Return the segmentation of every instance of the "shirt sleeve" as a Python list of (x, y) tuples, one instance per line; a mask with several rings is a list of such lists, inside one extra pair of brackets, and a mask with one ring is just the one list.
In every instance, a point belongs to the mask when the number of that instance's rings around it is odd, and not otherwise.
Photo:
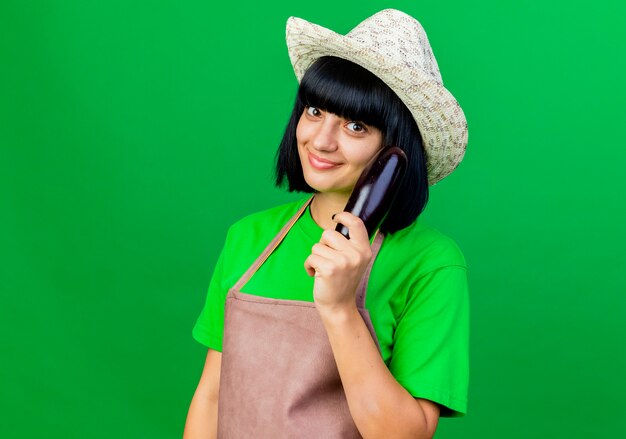
[(192, 330), (192, 335), (195, 340), (211, 349), (221, 352), (223, 335), (225, 302), (228, 291), (228, 287), (224, 279), (224, 266), (226, 263), (227, 257), (228, 237), (226, 243), (221, 251), (215, 266), (209, 285), (204, 306)]
[(389, 367), (392, 374), (414, 397), (428, 399), (441, 405), (441, 417), (464, 416), (467, 410), (467, 398), (469, 375), (469, 303), (466, 267), (458, 265), (442, 267), (427, 273), (412, 283), (406, 306), (399, 319), (394, 336), (394, 343)]

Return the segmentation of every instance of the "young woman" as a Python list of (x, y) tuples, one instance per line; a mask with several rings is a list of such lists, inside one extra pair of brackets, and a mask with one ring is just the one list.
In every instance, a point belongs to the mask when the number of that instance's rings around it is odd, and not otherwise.
[[(277, 154), (276, 185), (313, 195), (245, 217), (230, 227), (210, 284), (205, 305), (193, 330), (194, 338), (209, 348), (200, 382), (192, 400), (185, 428), (185, 438), (205, 437), (402, 438), (433, 437), (440, 416), (460, 416), (466, 412), (468, 376), (468, 306), (466, 262), (453, 240), (416, 220), (428, 201), (428, 188), (454, 170), (464, 155), (468, 128), (458, 103), (444, 87), (424, 30), (415, 19), (397, 10), (384, 10), (370, 17), (345, 36), (294, 17), (287, 23), (287, 42), (292, 63), (300, 84), (295, 105)], [(391, 210), (371, 241), (361, 219), (343, 210), (359, 176), (385, 147), (399, 146), (408, 156), (409, 166)], [(338, 222), (349, 228), (350, 240), (334, 230)]]

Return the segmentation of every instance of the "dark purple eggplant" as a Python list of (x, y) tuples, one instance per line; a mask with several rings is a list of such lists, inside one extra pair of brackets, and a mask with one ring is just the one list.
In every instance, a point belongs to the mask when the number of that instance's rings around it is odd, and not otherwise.
[[(357, 216), (364, 222), (370, 239), (382, 222), (390, 209), (407, 166), (407, 158), (404, 152), (396, 146), (384, 149), (368, 168), (364, 170), (356, 183), (351, 195), (344, 209)], [(350, 240), (348, 228), (342, 224), (338, 224), (336, 230)]]

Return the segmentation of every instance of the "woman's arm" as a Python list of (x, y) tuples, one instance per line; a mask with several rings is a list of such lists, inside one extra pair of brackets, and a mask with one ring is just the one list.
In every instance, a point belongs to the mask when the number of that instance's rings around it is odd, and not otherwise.
[(328, 335), (346, 395), (351, 414), (359, 430), (364, 438), (432, 438), (438, 425), (439, 409), (435, 403), (422, 399), (415, 399), (396, 380), (386, 366), (359, 312), (355, 308), (350, 310), (319, 310)]
[(198, 385), (191, 402), (187, 417), (183, 435), (183, 439), (217, 438), (217, 413), (221, 364), (221, 352), (209, 349), (207, 354), (203, 371)]
[(314, 299), (329, 338), (353, 419), (364, 438), (392, 437), (397, 438), (432, 438), (438, 424), (439, 408), (435, 403), (422, 399), (415, 399), (397, 382), (384, 363), (378, 349), (356, 307), (356, 289), (372, 256), (371, 248), (365, 227), (359, 218), (347, 212), (336, 214), (334, 220), (348, 227), (351, 239), (347, 239), (333, 230), (326, 230), (305, 262), (305, 267), (308, 273), (315, 276)]

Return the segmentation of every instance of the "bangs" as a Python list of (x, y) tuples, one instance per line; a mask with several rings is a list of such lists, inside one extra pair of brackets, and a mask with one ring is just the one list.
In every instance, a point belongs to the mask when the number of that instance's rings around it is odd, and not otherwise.
[(335, 114), (346, 119), (357, 121), (373, 126), (383, 131), (389, 116), (389, 112), (396, 108), (399, 99), (387, 85), (375, 75), (364, 68), (352, 62), (337, 57), (322, 57), (309, 67), (302, 79), (298, 93), (298, 99), (303, 106), (315, 107)]

